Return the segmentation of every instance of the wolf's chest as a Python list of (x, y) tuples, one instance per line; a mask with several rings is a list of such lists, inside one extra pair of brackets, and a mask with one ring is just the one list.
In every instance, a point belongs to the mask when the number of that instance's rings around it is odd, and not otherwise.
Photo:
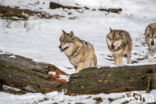
[(151, 50), (156, 51), (156, 45), (152, 46), (150, 43), (149, 47)]
[(78, 64), (80, 61), (81, 56), (80, 55), (76, 57), (70, 57), (69, 59), (70, 63), (74, 66), (78, 66)]

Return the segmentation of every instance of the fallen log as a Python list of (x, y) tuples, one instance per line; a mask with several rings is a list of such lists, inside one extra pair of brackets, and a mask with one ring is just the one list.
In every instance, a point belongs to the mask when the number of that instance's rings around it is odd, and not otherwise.
[(50, 9), (55, 9), (59, 8), (68, 9), (83, 9), (81, 7), (69, 6), (64, 6), (60, 4), (54, 2), (50, 2)]
[(110, 13), (108, 12), (116, 13), (120, 13), (122, 10), (122, 8), (111, 8), (107, 9), (103, 8), (97, 9), (100, 11), (104, 11)]
[(44, 93), (52, 91), (60, 91), (65, 90), (69, 95), (90, 94), (105, 93), (122, 92), (136, 90), (147, 90), (148, 92), (152, 89), (156, 89), (156, 64), (152, 65), (127, 66), (115, 67), (90, 68), (85, 69), (77, 73), (70, 76), (70, 80), (66, 84), (66, 80), (62, 79), (60, 79), (60, 75), (62, 75), (69, 76), (55, 66), (50, 64), (38, 62), (36, 62), (32, 60), (18, 55), (10, 54), (0, 54), (0, 85), (2, 84), (1, 83), (28, 91), (35, 92), (39, 92)]
[[(87, 10), (91, 9), (88, 7), (84, 7), (72, 6), (65, 6), (54, 2), (50, 2), (50, 4), (49, 8), (52, 9), (56, 9), (60, 8), (65, 9), (72, 9), (76, 10), (83, 9)], [(97, 10), (106, 12), (111, 13), (120, 13), (122, 10), (122, 8), (111, 8), (105, 9), (107, 8), (101, 8), (97, 9), (93, 8), (92, 10), (94, 11)]]
[(71, 75), (70, 77), (70, 81), (64, 85), (63, 86), (62, 88), (66, 88), (67, 94), (71, 95), (88, 94), (106, 93), (121, 92), (137, 90), (145, 90), (148, 92), (152, 89), (156, 89), (156, 65), (140, 65), (138, 66), (130, 66), (112, 67), (93, 68), (91, 68), (85, 69), (76, 74)]
[(29, 16), (36, 16), (40, 18), (50, 19), (53, 18), (57, 18), (55, 19), (60, 18), (61, 18), (65, 17), (57, 14), (51, 15), (45, 12), (39, 11), (35, 11), (27, 9), (21, 9), (18, 7), (12, 8), (14, 7), (4, 6), (0, 5), (0, 17), (3, 19), (7, 19), (16, 21), (19, 20), (28, 20)]
[[(42, 63), (36, 62), (28, 58), (23, 57), (18, 55), (8, 54), (0, 54), (0, 82), (7, 85), (22, 89), (27, 91), (36, 92), (40, 92), (44, 93), (52, 91), (57, 91), (59, 86), (66, 81), (63, 79), (59, 78), (59, 75), (64, 75), (69, 76), (63, 72), (53, 65), (45, 63)], [(55, 73), (53, 74), (55, 75), (48, 74), (51, 72)]]

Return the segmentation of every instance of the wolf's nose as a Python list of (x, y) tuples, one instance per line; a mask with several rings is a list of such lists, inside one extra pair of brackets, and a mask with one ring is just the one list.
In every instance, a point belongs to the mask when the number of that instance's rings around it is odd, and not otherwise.
[(61, 46), (58, 47), (61, 48)]
[(112, 43), (111, 48), (114, 49), (114, 45)]
[(154, 42), (152, 40), (151, 45), (154, 45)]

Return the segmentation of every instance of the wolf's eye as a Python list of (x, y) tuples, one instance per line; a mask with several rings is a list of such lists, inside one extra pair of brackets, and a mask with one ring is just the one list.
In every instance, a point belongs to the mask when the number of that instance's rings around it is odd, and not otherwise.
[(147, 34), (147, 37), (152, 38), (152, 35), (151, 34)]
[(145, 35), (149, 37), (150, 34)]
[(112, 40), (112, 38), (108, 37), (109, 40)]
[(66, 39), (65, 42), (68, 43), (72, 43), (74, 41), (70, 39)]

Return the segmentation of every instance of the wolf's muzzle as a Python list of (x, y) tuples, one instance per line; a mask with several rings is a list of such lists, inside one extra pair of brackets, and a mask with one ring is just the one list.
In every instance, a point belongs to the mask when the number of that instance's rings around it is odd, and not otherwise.
[(62, 49), (60, 45), (59, 48), (61, 51), (62, 52), (63, 52), (67, 49), (69, 48), (67, 47), (63, 49)]

